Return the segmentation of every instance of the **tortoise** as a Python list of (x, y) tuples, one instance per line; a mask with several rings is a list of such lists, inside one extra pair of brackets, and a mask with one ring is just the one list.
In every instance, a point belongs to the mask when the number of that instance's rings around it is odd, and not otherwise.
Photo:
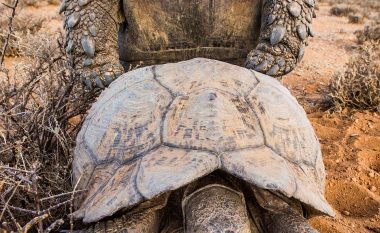
[(168, 232), (237, 232), (316, 232), (308, 223), (305, 217), (320, 214), (335, 215), (324, 197), (325, 173), (319, 142), (304, 111), (293, 96), (276, 79), (246, 68), (219, 61), (203, 58), (197, 58), (188, 61), (143, 67), (126, 73), (104, 90), (98, 100), (92, 107), (77, 138), (73, 164), (73, 183), (77, 184), (77, 188), (88, 190), (82, 199), (77, 200), (78, 209), (72, 216), (90, 225), (89, 232), (102, 232), (112, 229), (116, 232)]
[(225, 61), (238, 65), (244, 66), (272, 76), (280, 76), (290, 72), (303, 57), (308, 38), (314, 35), (311, 25), (314, 14), (314, 0), (162, 0), (63, 0), (60, 11), (65, 13), (64, 25), (66, 32), (66, 41), (65, 45), (69, 60), (72, 66), (89, 88), (98, 87), (103, 88), (124, 72), (139, 66), (151, 65), (185, 60), (197, 57), (202, 57)]

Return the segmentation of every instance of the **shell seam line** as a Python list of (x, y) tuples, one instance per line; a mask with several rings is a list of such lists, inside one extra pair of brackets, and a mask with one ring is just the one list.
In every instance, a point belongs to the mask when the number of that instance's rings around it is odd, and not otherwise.
[(165, 121), (167, 117), (167, 115), (169, 112), (171, 107), (175, 100), (175, 98), (172, 98), (170, 102), (166, 107), (164, 111), (161, 116), (160, 129), (160, 143), (163, 144), (164, 144), (164, 129)]
[[(85, 204), (86, 204), (86, 206), (94, 200), (94, 199), (100, 191), (104, 189), (105, 186), (109, 183), (111, 179), (116, 173), (120, 168), (120, 167), (116, 169), (115, 170), (110, 177), (110, 179), (109, 179), (97, 189), (93, 195), (91, 195), (91, 196)], [(93, 173), (95, 172), (96, 168), (95, 166)]]
[(155, 65), (151, 67), (151, 70), (153, 75), (153, 79), (170, 94), (173, 100), (177, 97), (176, 96), (171, 89), (166, 86), (160, 81), (159, 81), (157, 77), (158, 77), (156, 69), (158, 67)]
[(249, 95), (258, 87), (261, 82), (260, 81), (256, 76), (253, 70), (249, 69), (248, 69), (252, 74), (253, 78), (257, 81), (257, 84), (249, 90), (248, 90), (246, 95), (243, 96), (243, 97), (246, 101), (246, 97), (247, 99)]
[(136, 191), (142, 198), (143, 200), (140, 201), (146, 200), (146, 198), (139, 189), (137, 184), (138, 180), (137, 181), (142, 165), (142, 159), (141, 159), (138, 164), (137, 167), (134, 179), (134, 184), (133, 184)]

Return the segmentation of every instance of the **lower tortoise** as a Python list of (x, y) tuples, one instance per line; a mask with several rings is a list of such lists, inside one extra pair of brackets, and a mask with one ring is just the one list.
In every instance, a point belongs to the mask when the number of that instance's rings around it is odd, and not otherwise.
[(92, 108), (78, 136), (73, 165), (73, 177), (78, 189), (88, 189), (87, 194), (78, 202), (79, 208), (73, 215), (89, 225), (87, 232), (158, 232), (162, 233), (185, 232), (254, 232), (318, 232), (308, 224), (306, 217), (315, 214), (335, 215), (324, 197), (325, 173), (319, 142), (304, 111), (286, 88), (273, 78), (245, 68), (218, 61), (201, 58), (170, 64), (145, 67), (124, 74), (106, 89)]

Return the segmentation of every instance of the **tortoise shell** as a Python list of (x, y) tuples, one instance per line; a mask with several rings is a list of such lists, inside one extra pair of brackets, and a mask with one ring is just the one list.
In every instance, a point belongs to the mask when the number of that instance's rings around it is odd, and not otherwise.
[(287, 89), (273, 78), (241, 67), (218, 61), (201, 58), (176, 63), (146, 67), (126, 73), (105, 90), (91, 109), (78, 136), (73, 165), (73, 178), (79, 189), (88, 189), (87, 194), (75, 216), (86, 222), (94, 222), (111, 215), (121, 209), (128, 208), (171, 190), (175, 190), (218, 169), (222, 170), (258, 187), (275, 191), (294, 198), (311, 207), (315, 212), (333, 215), (333, 211), (324, 197), (325, 173), (319, 142), (304, 111)]

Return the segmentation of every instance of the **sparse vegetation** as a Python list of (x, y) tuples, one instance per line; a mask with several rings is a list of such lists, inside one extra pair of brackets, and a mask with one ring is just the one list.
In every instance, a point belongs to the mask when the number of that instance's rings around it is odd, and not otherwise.
[(369, 41), (379, 42), (380, 40), (380, 25), (378, 24), (374, 24), (372, 25), (368, 25), (362, 30), (356, 31), (355, 33), (359, 44), (362, 44)]
[[(71, 226), (71, 219), (66, 216), (72, 209), (73, 200), (84, 190), (73, 190), (71, 179), (72, 148), (83, 117), (98, 94), (96, 91), (90, 92), (83, 89), (79, 79), (75, 77), (68, 66), (60, 35), (54, 37), (37, 32), (41, 22), (15, 18), (12, 32), (27, 30), (17, 22), (24, 24), (28, 21), (30, 29), (15, 41), (13, 35), (9, 38), (17, 43), (17, 52), (23, 59), (17, 66), (10, 70), (1, 65), (0, 70), (0, 199), (0, 230), (22, 232), (32, 231), (45, 232), (55, 231), (62, 225), (69, 230)], [(8, 37), (6, 33), (4, 39)]]
[(380, 18), (380, 1), (376, 0), (367, 0), (363, 1), (353, 0), (320, 0), (321, 2), (325, 2), (329, 3), (332, 7), (330, 11), (330, 14), (343, 17), (348, 17), (349, 23), (361, 23), (365, 22), (364, 19), (374, 22), (378, 21)]
[[(72, 228), (71, 221), (67, 214), (71, 212), (72, 202), (83, 190), (74, 190), (71, 181), (71, 171), (72, 151), (76, 135), (87, 110), (95, 99), (98, 93), (85, 91), (68, 66), (61, 42), (60, 36), (50, 36), (39, 32), (44, 23), (43, 19), (20, 14), (15, 17), (12, 27), (14, 31), (10, 36), (10, 40), (6, 52), (6, 56), (21, 56), (23, 61), (10, 71), (0, 66), (0, 230), (23, 232), (29, 229), (33, 231), (55, 232), (58, 228), (67, 229)], [(372, 23), (356, 33), (360, 45), (359, 55), (353, 58), (347, 66), (347, 70), (331, 81), (329, 89), (332, 103), (336, 112), (345, 108), (366, 109), (380, 112), (380, 43), (380, 0), (321, 0), (326, 2), (346, 4)], [(8, 35), (7, 25), (9, 13), (7, 8), (0, 7), (0, 50)], [(34, 8), (46, 1), (20, 0), (20, 6)], [(335, 152), (324, 152), (325, 158), (333, 158), (330, 167), (335, 167), (337, 157)], [(326, 148), (333, 144), (331, 138), (325, 137)], [(50, 4), (57, 4), (60, 0), (46, 0)], [(350, 13), (344, 16), (353, 17), (357, 14)], [(12, 5), (13, 0), (4, 1)]]
[(351, 61), (347, 64), (347, 68), (345, 72), (335, 77), (330, 84), (330, 94), (335, 110), (339, 111), (345, 108), (352, 108), (364, 110), (380, 111), (380, 45), (379, 41), (370, 41), (364, 43), (361, 47), (358, 55), (351, 59)]
[(349, 5), (341, 4), (343, 5), (339, 5), (333, 6), (330, 10), (330, 14), (337, 16), (347, 16), (353, 13), (357, 13), (358, 11), (358, 9), (356, 9), (353, 7)]

